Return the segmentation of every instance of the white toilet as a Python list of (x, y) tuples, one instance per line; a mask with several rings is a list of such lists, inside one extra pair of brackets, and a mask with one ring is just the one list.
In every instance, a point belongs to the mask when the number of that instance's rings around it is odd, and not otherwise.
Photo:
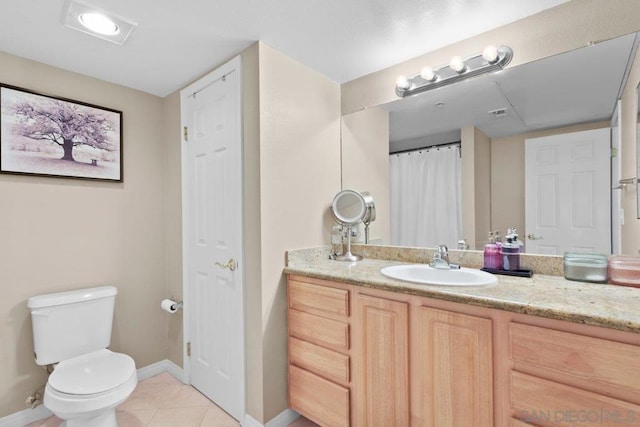
[(66, 420), (65, 427), (117, 427), (115, 411), (116, 406), (126, 400), (136, 387), (137, 377), (135, 363), (130, 356), (108, 350), (110, 344), (114, 306), (117, 290), (113, 285), (30, 297), (27, 304), (31, 312), (33, 327), (35, 358), (38, 365), (55, 365), (46, 385), (44, 396), (44, 405), (60, 418)]

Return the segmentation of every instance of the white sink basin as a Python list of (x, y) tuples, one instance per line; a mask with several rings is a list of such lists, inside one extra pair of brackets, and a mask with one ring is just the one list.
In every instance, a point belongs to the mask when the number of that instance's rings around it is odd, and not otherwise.
[(419, 265), (401, 265), (386, 267), (380, 270), (381, 274), (394, 279), (421, 284), (448, 286), (482, 286), (497, 283), (497, 277), (484, 271), (467, 268), (453, 269), (436, 269), (426, 265)]

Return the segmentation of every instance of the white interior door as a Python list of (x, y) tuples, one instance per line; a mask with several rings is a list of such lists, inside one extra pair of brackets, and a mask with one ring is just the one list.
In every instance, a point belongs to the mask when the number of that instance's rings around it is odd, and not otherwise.
[(611, 251), (610, 154), (610, 128), (545, 137), (525, 140), (525, 199), (526, 251), (530, 253), (551, 254), (561, 255), (567, 251), (604, 253), (608, 255)]
[(189, 373), (191, 384), (235, 418), (242, 421), (244, 414), (244, 365), (242, 223), (242, 148), (240, 96), (240, 60), (237, 58), (183, 91), (182, 102), (184, 132), (185, 178), (185, 266), (186, 286), (185, 309), (188, 314), (190, 344)]

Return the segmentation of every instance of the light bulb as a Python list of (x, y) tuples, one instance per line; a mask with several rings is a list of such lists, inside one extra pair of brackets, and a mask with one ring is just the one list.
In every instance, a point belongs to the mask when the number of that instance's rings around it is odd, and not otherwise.
[(495, 63), (498, 60), (499, 56), (498, 49), (493, 45), (488, 45), (482, 52), (482, 56), (484, 60), (491, 64)]
[(104, 35), (113, 35), (118, 34), (120, 30), (117, 24), (109, 18), (101, 13), (96, 13), (93, 12), (89, 13), (83, 13), (78, 16), (78, 20), (83, 26), (92, 31)]
[(420, 75), (422, 79), (432, 82), (436, 80), (437, 76), (434, 71), (431, 67), (424, 67), (421, 71)]
[(399, 76), (396, 82), (396, 85), (398, 89), (404, 91), (410, 88), (410, 83), (407, 78), (406, 76)]
[(466, 65), (462, 57), (458, 56), (455, 56), (451, 58), (451, 60), (449, 66), (452, 70), (459, 74), (464, 72), (466, 69)]

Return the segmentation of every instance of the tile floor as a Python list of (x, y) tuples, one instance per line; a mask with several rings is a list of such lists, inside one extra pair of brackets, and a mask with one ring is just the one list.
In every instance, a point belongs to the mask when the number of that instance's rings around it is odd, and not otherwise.
[[(238, 422), (192, 387), (183, 384), (168, 373), (163, 373), (147, 379), (140, 382), (128, 400), (117, 407), (116, 412), (119, 427), (234, 427), (241, 426)], [(26, 427), (59, 427), (62, 421), (54, 416), (31, 424)], [(288, 427), (317, 427), (315, 423), (301, 417)]]

